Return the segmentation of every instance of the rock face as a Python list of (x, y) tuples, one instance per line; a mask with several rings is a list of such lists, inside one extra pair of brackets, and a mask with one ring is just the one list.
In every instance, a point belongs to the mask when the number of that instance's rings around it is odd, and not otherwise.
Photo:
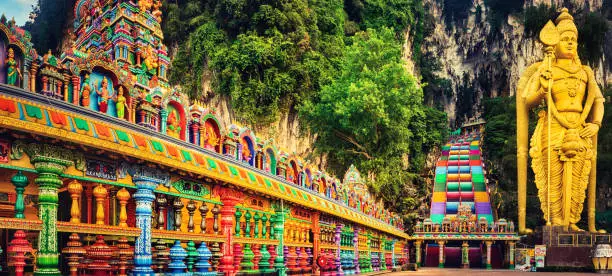
[[(312, 154), (312, 146), (315, 137), (307, 133), (302, 133), (297, 116), (297, 111), (292, 109), (282, 112), (275, 122), (267, 126), (255, 126), (246, 124), (237, 120), (231, 106), (229, 97), (224, 95), (215, 94), (210, 96), (205, 99), (204, 104), (208, 107), (214, 108), (217, 112), (219, 121), (225, 129), (232, 124), (247, 127), (254, 131), (256, 137), (263, 141), (273, 138), (278, 149), (290, 154), (294, 153), (303, 158)], [(324, 158), (318, 157), (316, 159), (310, 160), (312, 164), (319, 165), (323, 162)], [(205, 91), (211, 91), (208, 87), (209, 82), (205, 82)]]
[[(492, 13), (484, 0), (473, 0), (470, 10), (466, 19), (450, 23), (445, 20), (443, 5), (440, 0), (424, 0), (425, 11), (433, 17), (433, 32), (423, 40), (421, 50), (424, 55), (428, 54), (438, 58), (441, 64), (440, 70), (436, 73), (438, 77), (449, 80), (453, 91), (439, 100), (447, 113), (452, 125), (455, 121), (459, 124), (467, 118), (478, 114), (481, 110), (480, 104), (483, 97), (509, 96), (514, 95), (520, 75), (526, 67), (534, 62), (542, 59), (542, 45), (534, 39), (527, 38), (521, 18), (511, 13), (495, 32), (488, 19)], [(612, 80), (610, 73), (610, 48), (606, 53), (595, 69), (597, 78), (600, 85), (604, 85)], [(460, 110), (457, 104), (467, 104), (459, 98), (463, 96), (459, 92), (461, 85), (473, 88), (472, 107), (464, 107)], [(602, 0), (589, 0), (587, 1), (577, 1), (572, 5), (579, 9), (594, 11), (602, 7)], [(559, 7), (568, 1), (558, 0), (526, 0), (525, 5), (553, 4)], [(606, 36), (608, 43), (612, 38), (610, 30)]]
[[(453, 23), (446, 22), (442, 0), (423, 0), (426, 13), (433, 17), (433, 31), (426, 37), (421, 45), (421, 54), (434, 56), (440, 63), (441, 67), (435, 74), (440, 78), (449, 80), (452, 91), (428, 104), (442, 106), (448, 115), (451, 125), (455, 124), (459, 125), (470, 117), (477, 116), (482, 110), (481, 104), (483, 97), (514, 96), (520, 75), (527, 66), (542, 59), (542, 45), (535, 39), (527, 38), (520, 15), (510, 14), (495, 31), (489, 20), (492, 12), (486, 4), (486, 0), (472, 0), (467, 18)], [(282, 113), (277, 121), (269, 126), (257, 127), (253, 129), (260, 139), (274, 138), (278, 146), (285, 151), (305, 157), (312, 153), (313, 136), (300, 133), (299, 123), (295, 110), (290, 109)], [(612, 28), (609, 29), (604, 47), (604, 56), (595, 68), (597, 80), (601, 86), (612, 81), (610, 70), (612, 66)], [(221, 117), (222, 125), (227, 126), (233, 123), (244, 125), (236, 120), (227, 97), (220, 95), (211, 95), (204, 103), (216, 108)], [(413, 58), (413, 41), (410, 30), (406, 30), (403, 45), (403, 54), (408, 72), (420, 76), (418, 64)], [(593, 11), (602, 9), (603, 0), (572, 0), (572, 8)], [(524, 6), (544, 4), (560, 7), (568, 0), (525, 0)], [(468, 100), (461, 92), (461, 87), (469, 87), (472, 94)], [(206, 81), (204, 91), (210, 91)], [(321, 159), (314, 162), (323, 166)]]

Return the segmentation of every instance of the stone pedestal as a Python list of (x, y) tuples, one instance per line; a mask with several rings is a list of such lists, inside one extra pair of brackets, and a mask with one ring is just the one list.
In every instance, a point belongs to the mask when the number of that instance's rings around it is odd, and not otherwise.
[(562, 227), (552, 226), (543, 226), (543, 242), (547, 247), (546, 253), (545, 266), (574, 267), (593, 267), (592, 258), (593, 250), (597, 243), (611, 243), (612, 234), (606, 233), (595, 233), (571, 231), (567, 231)]

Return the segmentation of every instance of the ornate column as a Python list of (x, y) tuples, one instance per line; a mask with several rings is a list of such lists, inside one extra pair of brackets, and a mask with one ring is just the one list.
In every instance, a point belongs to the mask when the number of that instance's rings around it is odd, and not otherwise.
[(127, 222), (126, 224), (127, 219), (127, 215), (126, 206), (128, 201), (130, 197), (130, 193), (124, 188), (123, 188), (117, 192), (116, 196), (119, 201), (120, 207), (119, 222), (118, 226), (123, 227), (128, 227)]
[(244, 237), (248, 237), (247, 238), (251, 237), (250, 232), (251, 228), (250, 226), (251, 214), (247, 209), (244, 218), (245, 216), (245, 224)]
[(79, 76), (72, 76), (71, 81), (72, 81), (73, 93), (73, 104), (78, 105), (80, 105), (80, 95), (79, 97), (80, 91), (80, 80)]
[(23, 175), (21, 171), (17, 171), (19, 172), (11, 178), (11, 183), (15, 186), (16, 194), (16, 199), (14, 208), (15, 212), (15, 218), (19, 218), (21, 219), (25, 218), (24, 213), (25, 206), (24, 205), (24, 198), (23, 194), (26, 186), (28, 185), (28, 181), (27, 176)]
[(265, 213), (264, 212), (261, 216), (262, 225), (261, 230), (261, 238), (265, 239), (267, 234), (267, 223), (268, 219)]
[(190, 138), (190, 142), (197, 145), (201, 145), (200, 142), (200, 124), (197, 122), (192, 122), (190, 126), (191, 133)]
[(444, 254), (444, 247), (445, 241), (438, 241), (439, 249), (439, 263), (438, 267), (443, 268), (444, 268), (444, 259), (445, 261)]
[(417, 267), (421, 267), (421, 245), (422, 241), (421, 240), (417, 240), (415, 241), (414, 242), (414, 251), (416, 256), (414, 256), (415, 258), (416, 264), (417, 262)]
[(253, 237), (255, 238), (259, 238), (259, 224), (260, 216), (258, 212), (254, 212), (253, 219), (254, 223), (253, 232)]
[(338, 223), (337, 225), (336, 223), (335, 236), (335, 240), (337, 248), (334, 263), (335, 261), (336, 270), (339, 274), (343, 275), (343, 272), (340, 259), (341, 247), (341, 233), (343, 225), (343, 224)]
[(105, 188), (101, 185), (97, 185), (94, 189), (93, 193), (96, 201), (96, 225), (104, 225), (105, 223), (104, 218), (105, 220), (105, 211), (104, 213), (103, 203), (104, 199), (108, 193), (106, 188)]
[(38, 64), (33, 62), (31, 65), (30, 70), (29, 80), (30, 84), (29, 90), (32, 92), (36, 92), (36, 76), (39, 65)]
[[(63, 78), (64, 76), (63, 82), (60, 82), (63, 84), (64, 92), (64, 99), (66, 102), (70, 102), (68, 101), (69, 97), (69, 89), (70, 79), (68, 74), (67, 73), (63, 73)], [(60, 86), (61, 88), (61, 85)]]
[[(201, 218), (200, 229), (202, 234), (205, 234), (207, 229), (206, 218), (208, 211), (208, 207), (206, 203), (207, 202), (202, 202), (202, 203), (198, 210), (199, 210)], [(205, 248), (207, 247), (205, 246), (204, 246)]]
[(486, 246), (486, 269), (488, 270), (492, 269), (491, 262), (491, 251), (492, 241), (487, 241), (485, 242)]
[(282, 199), (280, 204), (274, 207), (276, 213), (274, 222), (274, 234), (276, 239), (279, 240), (279, 244), (276, 249), (277, 256), (276, 257), (274, 263), (275, 270), (277, 271), (279, 276), (285, 276), (287, 269), (284, 264), (284, 243), (283, 239), (284, 229), (284, 223), (286, 219), (289, 210), (287, 208), (283, 208), (282, 203)]
[(83, 188), (81, 184), (76, 180), (72, 180), (68, 185), (68, 190), (70, 194), (72, 200), (71, 209), (71, 217), (70, 222), (73, 223), (80, 223), (81, 221), (81, 216), (80, 199)]
[(318, 212), (314, 212), (312, 216), (312, 220), (313, 242), (313, 247), (312, 251), (313, 257), (312, 268), (315, 275), (319, 274), (319, 267), (315, 263), (318, 258), (320, 249), (320, 228), (319, 223), (320, 213)]
[(180, 197), (175, 197), (173, 204), (175, 214), (174, 229), (176, 231), (181, 231), (182, 219), (182, 209), (184, 205)]
[(165, 109), (161, 109), (160, 112), (160, 131), (161, 133), (166, 134), (167, 128), (167, 123), (168, 111)]
[[(63, 183), (59, 176), (67, 168), (75, 164), (73, 161), (75, 154), (66, 149), (45, 144), (32, 143), (27, 145), (22, 145), (23, 149), (29, 156), (31, 162), (38, 172), (38, 176), (35, 181), (39, 188), (39, 217), (42, 221), (42, 227), (39, 233), (37, 260), (37, 269), (34, 275), (60, 275), (58, 268), (59, 255), (57, 241), (57, 224), (58, 190)], [(83, 165), (82, 156), (79, 156), (77, 166), (79, 168)], [(15, 155), (22, 153), (21, 149), (16, 149)]]
[(155, 274), (151, 268), (152, 261), (151, 242), (151, 225), (152, 203), (155, 198), (154, 191), (158, 184), (154, 179), (142, 175), (133, 176), (133, 182), (137, 187), (137, 191), (133, 196), (136, 202), (136, 227), (141, 228), (141, 234), (136, 238), (135, 245), (134, 268), (132, 273), (136, 276), (149, 276)]
[(195, 211), (197, 207), (195, 201), (192, 199), (191, 198), (186, 207), (186, 208), (188, 211), (189, 216), (187, 228), (188, 228), (188, 232), (194, 232), (194, 217)]
[(515, 268), (515, 259), (514, 261), (515, 255), (515, 243), (514, 241), (510, 241), (508, 242), (509, 252), (509, 268), (510, 270), (514, 270)]
[(461, 253), (462, 259), (462, 268), (469, 268), (469, 246), (467, 242), (468, 241), (464, 241), (462, 245), (462, 255)]
[(218, 195), (223, 204), (220, 211), (221, 217), (221, 231), (226, 240), (223, 244), (222, 251), (222, 256), (219, 268), (219, 271), (224, 273), (227, 275), (235, 275), (234, 263), (232, 227), (234, 223), (234, 214), (236, 205), (244, 200), (245, 196), (240, 191), (220, 186), (215, 186), (213, 190), (213, 194)]
[(356, 274), (360, 274), (361, 270), (360, 268), (359, 257), (359, 228), (355, 224), (353, 240), (354, 244), (354, 260), (355, 272)]
[(166, 229), (166, 219), (165, 221), (166, 214), (166, 210), (167, 200), (164, 194), (158, 194), (156, 198), (156, 203), (158, 210), (158, 214), (157, 225), (159, 230), (163, 230)]

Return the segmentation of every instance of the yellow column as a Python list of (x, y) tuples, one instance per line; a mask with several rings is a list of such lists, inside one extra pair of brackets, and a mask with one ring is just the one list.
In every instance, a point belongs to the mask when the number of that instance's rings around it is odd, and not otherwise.
[(123, 227), (128, 227), (127, 222), (126, 224), (127, 218), (126, 206), (131, 194), (124, 188), (123, 188), (117, 192), (117, 199), (119, 200), (120, 208), (119, 222), (118, 226)]
[(83, 188), (81, 184), (76, 180), (72, 180), (68, 185), (68, 190), (72, 199), (71, 210), (71, 217), (70, 222), (73, 223), (79, 223), (81, 222), (80, 217), (81, 219), (81, 211), (79, 201)]
[(417, 267), (420, 267), (421, 265), (421, 255), (422, 255), (421, 251), (421, 247), (422, 241), (420, 240), (416, 240), (414, 244), (415, 244), (415, 248), (416, 260)]
[(96, 201), (96, 223), (94, 224), (100, 225), (104, 225), (104, 221), (105, 215), (104, 208), (103, 206), (104, 200), (107, 194), (107, 189), (102, 186), (103, 185), (99, 185), (94, 188), (93, 193), (94, 196)]

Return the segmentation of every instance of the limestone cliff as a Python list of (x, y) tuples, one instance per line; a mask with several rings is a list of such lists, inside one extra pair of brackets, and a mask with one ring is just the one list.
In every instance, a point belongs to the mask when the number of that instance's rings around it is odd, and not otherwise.
[[(435, 100), (448, 113), (450, 121), (460, 123), (469, 117), (477, 115), (481, 110), (480, 104), (483, 97), (511, 96), (515, 94), (516, 86), (521, 73), (529, 64), (542, 59), (541, 44), (526, 35), (521, 12), (508, 14), (496, 29), (490, 23), (491, 9), (485, 0), (473, 0), (466, 19), (449, 22), (445, 17), (444, 0), (424, 0), (425, 11), (433, 18), (433, 32), (425, 37), (420, 50), (423, 55), (431, 55), (437, 58), (441, 66), (440, 70), (434, 73), (440, 78), (449, 80), (452, 93), (446, 93), (444, 97)], [(612, 81), (610, 71), (612, 56), (610, 52), (611, 44), (607, 43), (604, 47), (605, 53), (595, 68), (597, 79), (601, 86)], [(570, 4), (575, 10), (592, 11), (600, 10), (603, 4), (603, 0), (576, 1)], [(526, 0), (524, 6), (544, 4), (560, 7), (568, 4), (568, 0)], [(472, 88), (473, 94), (470, 99), (461, 99), (466, 96), (458, 92), (461, 86)], [(612, 38), (612, 32), (608, 31), (606, 37), (608, 43)], [(405, 46), (410, 44), (411, 38), (407, 36)], [(409, 59), (411, 54), (403, 55)], [(472, 105), (459, 107), (458, 103), (462, 105)], [(410, 59), (409, 64), (414, 63)]]

